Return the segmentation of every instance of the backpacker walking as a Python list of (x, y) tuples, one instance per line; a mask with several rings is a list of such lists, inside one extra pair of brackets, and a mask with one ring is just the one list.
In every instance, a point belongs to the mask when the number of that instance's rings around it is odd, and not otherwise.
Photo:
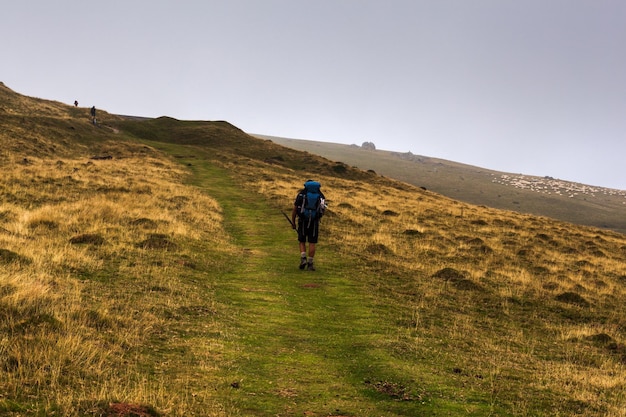
[[(314, 258), (319, 235), (319, 224), (326, 208), (325, 197), (321, 190), (321, 185), (318, 181), (309, 180), (304, 183), (304, 188), (299, 191), (294, 202), (291, 219), (292, 227), (297, 230), (300, 253), (300, 261), (299, 268), (302, 270), (307, 269), (311, 271), (315, 271)], [(308, 259), (307, 256), (307, 241), (308, 243)], [(299, 217), (296, 224), (296, 216)]]

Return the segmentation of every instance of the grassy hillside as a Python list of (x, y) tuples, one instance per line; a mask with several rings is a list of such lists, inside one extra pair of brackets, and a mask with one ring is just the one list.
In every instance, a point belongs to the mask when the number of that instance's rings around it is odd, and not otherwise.
[(500, 172), (435, 158), (412, 154), (377, 150), (367, 150), (355, 145), (347, 145), (256, 135), (287, 147), (308, 152), (364, 169), (437, 192), (451, 198), (473, 204), (489, 206), (495, 208), (551, 217), (559, 220), (626, 233), (626, 190), (616, 190), (570, 182), (549, 177), (540, 177)]
[[(168, 118), (140, 121), (104, 115), (100, 127), (92, 126), (85, 110), (23, 97), (6, 89), (0, 107), (15, 109), (11, 102), (24, 102), (4, 123), (0, 215), (0, 415), (15, 416), (456, 416), (624, 416), (626, 407), (626, 358), (623, 301), (626, 294), (626, 236), (614, 232), (463, 203), (417, 187), (250, 136), (226, 122), (185, 122)], [(297, 188), (310, 176), (320, 180), (331, 207), (323, 220), (316, 272), (299, 271), (296, 235), (280, 212), (289, 210)], [(39, 104), (59, 109), (59, 114), (43, 117)]]

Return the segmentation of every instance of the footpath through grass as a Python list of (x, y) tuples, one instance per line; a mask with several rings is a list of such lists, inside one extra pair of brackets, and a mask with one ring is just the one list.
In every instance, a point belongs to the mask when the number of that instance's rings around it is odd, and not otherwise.
[[(376, 289), (376, 280), (383, 279), (356, 267), (358, 260), (334, 250), (324, 242), (324, 223), (316, 257), (317, 272), (298, 269), (299, 253), (296, 235), (278, 208), (262, 196), (241, 187), (233, 172), (218, 167), (203, 150), (166, 145), (158, 145), (173, 154), (193, 172), (193, 183), (217, 200), (223, 209), (225, 226), (239, 250), (226, 272), (219, 272), (209, 278), (213, 287), (223, 331), (223, 350), (215, 395), (220, 408), (229, 416), (393, 416), (486, 415), (494, 407), (481, 398), (470, 395), (460, 399), (446, 388), (439, 389), (439, 377), (427, 373), (436, 357), (409, 358), (390, 347), (399, 337), (393, 305), (387, 305)], [(301, 179), (294, 177), (294, 197)]]
[(192, 161), (196, 184), (219, 201), (223, 209), (227, 228), (241, 250), (232, 270), (215, 280), (217, 300), (227, 311), (227, 327), (234, 332), (227, 337), (225, 357), (229, 369), (224, 369), (224, 382), (229, 388), (223, 393), (228, 396), (226, 408), (229, 415), (308, 415), (312, 416), (419, 415), (418, 410), (424, 407), (416, 393), (410, 393), (399, 387), (381, 387), (385, 376), (395, 379), (384, 351), (377, 347), (377, 340), (386, 331), (384, 324), (377, 316), (359, 278), (353, 275), (349, 259), (342, 259), (326, 250), (322, 239), (318, 249), (317, 271), (303, 271), (298, 268), (299, 255), (295, 233), (279, 211), (261, 198), (242, 189), (222, 170), (210, 164)]

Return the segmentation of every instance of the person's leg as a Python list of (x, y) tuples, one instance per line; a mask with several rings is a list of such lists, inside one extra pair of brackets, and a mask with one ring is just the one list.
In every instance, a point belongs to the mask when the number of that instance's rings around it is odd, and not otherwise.
[(307, 269), (311, 271), (315, 270), (314, 262), (315, 250), (316, 244), (314, 243), (309, 243), (309, 257), (307, 263)]
[(311, 225), (308, 236), (309, 240), (309, 259), (307, 264), (309, 271), (315, 271), (315, 266), (314, 262), (315, 256), (315, 248), (317, 244), (317, 239), (319, 232), (319, 221), (315, 220)]
[(316, 244), (318, 240), (319, 225), (318, 221), (314, 221), (311, 225), (308, 236), (309, 246), (309, 257), (307, 265), (309, 270), (315, 271), (314, 258), (316, 250)]
[(297, 228), (299, 245), (300, 253), (300, 260), (299, 269), (303, 269), (307, 266), (306, 243), (306, 235), (302, 219), (299, 219)]
[(304, 269), (305, 268), (307, 264), (306, 247), (306, 243), (304, 242), (300, 242), (300, 254), (301, 252), (299, 268), (302, 269)]

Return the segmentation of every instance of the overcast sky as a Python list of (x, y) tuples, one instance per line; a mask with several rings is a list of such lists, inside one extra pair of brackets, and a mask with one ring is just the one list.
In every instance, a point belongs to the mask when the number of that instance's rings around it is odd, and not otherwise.
[(156, 117), (165, 115), (184, 120), (225, 120), (250, 133), (351, 144), (374, 142), (377, 148), (441, 158), (508, 172), (545, 176), (626, 190), (626, 0), (127, 0), (90, 1), (78, 0), (21, 0), (2, 3), (0, 79), (9, 88), (26, 95), (99, 108), (112, 113)]

